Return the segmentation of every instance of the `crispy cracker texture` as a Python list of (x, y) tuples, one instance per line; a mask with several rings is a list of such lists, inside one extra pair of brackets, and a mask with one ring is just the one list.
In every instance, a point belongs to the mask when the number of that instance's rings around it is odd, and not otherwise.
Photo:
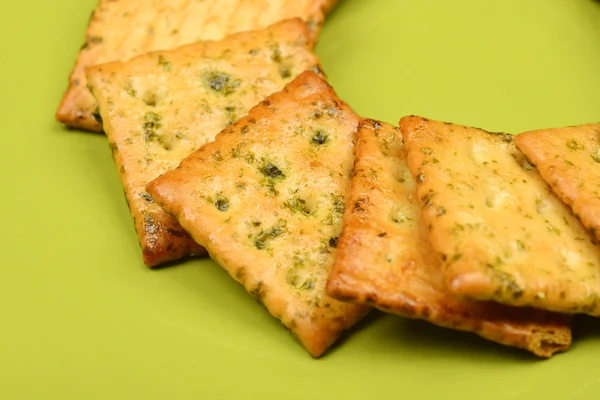
[(326, 13), (335, 5), (336, 1), (326, 0), (300, 0), (294, 1), (274, 0), (209, 0), (199, 1), (177, 0), (166, 1), (162, 0), (149, 2), (145, 0), (101, 0), (92, 15), (87, 29), (85, 42), (81, 49), (69, 79), (69, 85), (59, 106), (56, 116), (59, 121), (72, 128), (101, 132), (102, 126), (97, 114), (97, 103), (86, 88), (87, 83), (85, 73), (88, 67), (115, 61), (124, 61), (138, 55), (152, 51), (173, 49), (183, 45), (206, 40), (219, 40), (230, 34), (263, 28), (283, 20), (294, 18), (300, 18), (306, 21), (311, 42), (315, 43)]
[(515, 306), (529, 306), (556, 312), (600, 315), (600, 251), (584, 227), (563, 203), (550, 190), (548, 186), (514, 145), (512, 135), (492, 133), (477, 129), (410, 116), (401, 119), (400, 126), (408, 153), (407, 160), (412, 175), (416, 180), (418, 197), (423, 206), (423, 219), (429, 231), (430, 242), (443, 261), (446, 286), (453, 294), (477, 300), (489, 300)]
[(541, 176), (550, 186), (555, 194), (564, 202), (571, 207), (572, 211), (578, 216), (586, 228), (592, 232), (597, 242), (600, 241), (600, 123), (561, 128), (537, 130), (520, 134), (515, 139), (515, 144), (519, 149), (537, 169)]
[(146, 188), (158, 203), (176, 217), (197, 242), (206, 247), (213, 258), (221, 265), (293, 333), (313, 357), (321, 356), (344, 330), (353, 325), (368, 311), (369, 307), (344, 303), (331, 298), (325, 292), (325, 285), (335, 252), (352, 169), (358, 117), (349, 106), (339, 99), (331, 87), (313, 71), (307, 71), (286, 86), (284, 90), (269, 97), (251, 110), (248, 115), (220, 133), (215, 141), (204, 146), (185, 159), (178, 168), (151, 182)]
[(380, 309), (407, 317), (423, 319), (440, 326), (474, 332), (483, 337), (506, 345), (526, 349), (541, 357), (548, 357), (556, 352), (566, 350), (571, 342), (571, 334), (568, 316), (526, 308), (515, 308), (489, 302), (477, 302), (459, 299), (446, 293), (441, 263), (428, 242), (427, 231), (421, 216), (421, 207), (417, 198), (415, 181), (410, 174), (406, 160), (406, 153), (399, 129), (383, 122), (363, 119), (359, 127), (355, 164), (335, 260), (327, 285), (327, 292), (333, 297), (361, 304), (373, 305)]
[(236, 34), (220, 41), (202, 42), (163, 52), (148, 53), (126, 62), (117, 62), (94, 67), (88, 70), (89, 85), (97, 100), (108, 138), (135, 224), (146, 265), (154, 266), (192, 254), (205, 254), (204, 250), (191, 239), (174, 218), (165, 213), (145, 190), (146, 184), (163, 173), (176, 167), (183, 158), (202, 145), (214, 139), (218, 132), (248, 112), (250, 108), (270, 94), (280, 90), (297, 75), (309, 68), (320, 70), (318, 59), (312, 52), (307, 28), (298, 18), (281, 22), (262, 30)]

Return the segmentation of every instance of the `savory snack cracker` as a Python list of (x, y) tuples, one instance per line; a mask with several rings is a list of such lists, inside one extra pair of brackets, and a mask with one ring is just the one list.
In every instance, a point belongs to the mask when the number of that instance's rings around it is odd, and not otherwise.
[(572, 209), (586, 227), (595, 236), (596, 240), (600, 241), (600, 124), (588, 124), (584, 125), (553, 129), (545, 129), (522, 133), (515, 138), (515, 144), (535, 166), (541, 176), (550, 186), (555, 194)]
[(335, 4), (337, 0), (297, 0), (293, 1), (275, 0), (264, 1), (248, 0), (208, 0), (198, 1), (176, 0), (167, 1), (159, 0), (150, 2), (143, 0), (100, 0), (98, 5), (91, 18), (86, 32), (86, 41), (80, 51), (69, 81), (69, 86), (64, 95), (56, 115), (58, 120), (70, 127), (101, 132), (103, 127), (98, 119), (96, 102), (87, 89), (85, 70), (89, 67), (109, 62), (127, 60), (132, 57), (152, 51), (173, 49), (177, 47), (199, 41), (212, 40), (219, 40), (230, 34), (263, 28), (282, 20), (293, 18), (300, 18), (307, 22), (311, 43), (316, 40), (325, 15)]
[(250, 110), (249, 114), (218, 134), (215, 141), (204, 146), (185, 159), (178, 168), (163, 175), (149, 184), (147, 190), (159, 204), (175, 217), (197, 242), (205, 246), (213, 258), (221, 265), (291, 331), (313, 356), (320, 356), (337, 339), (344, 329), (349, 328), (368, 311), (367, 307), (344, 303), (331, 298), (324, 292), (340, 229), (353, 162), (358, 116), (338, 98), (332, 88), (314, 72), (308, 70), (286, 86), (284, 90), (272, 95)]
[(490, 300), (514, 306), (529, 306), (558, 312), (600, 315), (600, 249), (594, 245), (587, 231), (566, 206), (552, 193), (536, 171), (514, 145), (512, 136), (412, 116), (401, 119), (400, 126), (408, 153), (407, 161), (412, 175), (416, 179), (418, 197), (423, 206), (423, 216), (432, 246), (443, 259), (447, 289), (454, 294), (478, 300)]
[(477, 302), (459, 299), (448, 294), (445, 289), (441, 263), (431, 248), (427, 238), (427, 230), (421, 218), (421, 207), (416, 196), (416, 186), (406, 163), (406, 154), (399, 129), (379, 121), (363, 120), (359, 127), (354, 172), (351, 181), (347, 204), (335, 259), (327, 286), (327, 292), (333, 297), (362, 304), (370, 304), (383, 310), (407, 317), (423, 319), (440, 326), (473, 332), (485, 338), (507, 345), (526, 349), (541, 357), (548, 357), (556, 352), (567, 349), (572, 339), (567, 316), (526, 308), (514, 308), (490, 302)]
[(152, 266), (204, 251), (181, 228), (174, 218), (164, 212), (145, 191), (146, 184), (163, 173), (177, 166), (182, 159), (203, 144), (212, 140), (218, 132), (248, 112), (250, 108), (270, 94), (279, 91), (298, 74), (309, 68), (319, 69), (318, 60), (311, 51), (310, 39), (305, 24), (297, 19), (280, 22), (263, 30), (239, 33), (216, 42), (201, 42), (165, 52), (148, 53), (123, 63), (117, 62), (94, 67), (88, 70), (89, 85), (99, 104), (99, 108), (135, 223), (146, 264)]

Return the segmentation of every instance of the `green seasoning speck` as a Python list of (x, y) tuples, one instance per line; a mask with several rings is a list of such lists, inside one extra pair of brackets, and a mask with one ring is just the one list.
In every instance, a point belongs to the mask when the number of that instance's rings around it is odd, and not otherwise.
[(161, 67), (162, 66), (163, 71), (167, 71), (165, 72), (171, 71), (172, 67), (172, 63), (165, 58), (162, 54), (158, 56), (158, 63)]
[(423, 147), (425, 148), (421, 148), (421, 152), (426, 155), (430, 155), (434, 152), (433, 151), (432, 149), (428, 147)]
[(229, 206), (229, 201), (226, 197), (220, 196), (219, 196), (216, 201), (215, 204), (216, 208), (221, 211), (224, 212), (228, 210)]
[(280, 63), (282, 60), (281, 50), (280, 49), (279, 44), (275, 44), (270, 47), (272, 51), (272, 55), (271, 57), (272, 61), (277, 62), (275, 63)]
[(139, 196), (145, 200), (150, 203), (152, 203), (154, 202), (150, 194), (144, 192), (139, 194)]
[(269, 179), (274, 179), (281, 180), (285, 178), (285, 175), (281, 169), (280, 169), (275, 165), (270, 162), (268, 162), (259, 169), (259, 171)]
[(288, 199), (284, 204), (286, 207), (295, 212), (297, 212), (304, 215), (310, 215), (312, 211), (311, 210), (306, 204), (306, 200), (299, 198), (294, 198)]
[(329, 246), (333, 248), (336, 248), (338, 244), (338, 238), (336, 237), (334, 238), (330, 238), (329, 241)]
[(284, 79), (291, 77), (292, 73), (291, 74), (290, 68), (282, 66), (279, 70), (281, 78)]
[(287, 220), (279, 219), (276, 225), (266, 230), (261, 231), (258, 235), (254, 243), (256, 248), (260, 250), (265, 249), (267, 242), (283, 234), (287, 225)]
[(327, 133), (323, 130), (322, 129), (318, 129), (312, 138), (312, 142), (317, 145), (321, 145), (325, 144), (329, 141), (329, 137)]
[(158, 130), (162, 127), (161, 116), (153, 112), (149, 112), (144, 115), (143, 131), (145, 135), (145, 140), (148, 142), (154, 140), (158, 137)]
[(136, 97), (137, 93), (133, 86), (132, 82), (129, 80), (125, 83), (124, 88), (124, 89), (128, 95), (132, 97)]
[(585, 146), (580, 143), (576, 140), (574, 139), (568, 140), (566, 144), (568, 148), (574, 151), (582, 150), (585, 149)]
[(338, 195), (334, 197), (333, 206), (333, 213), (337, 216), (339, 217), (343, 215), (345, 208), (345, 201), (343, 196), (342, 195)]
[(545, 221), (547, 225), (547, 230), (558, 235), (562, 234), (561, 233), (561, 230), (557, 228), (553, 225), (547, 220), (545, 220)]
[(204, 73), (203, 78), (205, 84), (212, 90), (218, 93), (222, 94), (226, 96), (234, 93), (241, 83), (241, 79), (234, 79), (231, 75), (226, 73), (213, 70), (211, 70)]
[(595, 148), (591, 154), (592, 159), (597, 163), (600, 163), (600, 148)]

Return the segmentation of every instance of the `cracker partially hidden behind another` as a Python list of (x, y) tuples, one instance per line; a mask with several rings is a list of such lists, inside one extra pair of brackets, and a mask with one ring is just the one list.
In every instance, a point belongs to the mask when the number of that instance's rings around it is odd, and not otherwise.
[(588, 124), (578, 126), (552, 129), (545, 129), (522, 133), (515, 138), (515, 144), (535, 166), (542, 177), (550, 186), (555, 194), (572, 209), (586, 227), (595, 236), (596, 241), (600, 241), (600, 124)]
[(526, 308), (513, 308), (494, 303), (461, 300), (446, 293), (442, 265), (428, 242), (427, 231), (421, 216), (421, 207), (416, 196), (416, 186), (406, 163), (406, 154), (399, 129), (378, 121), (364, 120), (359, 127), (354, 170), (336, 256), (326, 289), (331, 296), (363, 304), (371, 304), (383, 310), (412, 318), (423, 319), (444, 327), (474, 332), (485, 338), (507, 345), (526, 349), (541, 357), (549, 357), (555, 352), (567, 349), (572, 339), (567, 316)]
[(192, 44), (171, 51), (151, 53), (137, 57), (125, 63), (117, 62), (91, 68), (88, 73), (90, 87), (99, 104), (104, 125), (123, 184), (143, 252), (145, 264), (153, 266), (191, 254), (203, 254), (203, 249), (192, 240), (176, 221), (159, 207), (145, 190), (145, 185), (153, 179), (178, 165), (181, 160), (203, 144), (213, 140), (217, 133), (247, 113), (249, 109), (270, 94), (279, 91), (298, 74), (309, 68), (319, 69), (318, 60), (311, 51), (310, 37), (306, 27), (299, 19), (281, 22), (263, 30), (232, 35), (221, 41)]
[(416, 180), (418, 197), (423, 206), (423, 216), (432, 246), (444, 261), (445, 282), (448, 290), (454, 294), (478, 300), (489, 300), (516, 306), (529, 306), (558, 312), (600, 315), (600, 251), (584, 227), (570, 211), (551, 191), (536, 171), (515, 147), (512, 135), (492, 133), (477, 129), (410, 116), (401, 119), (400, 126), (408, 153), (407, 161), (412, 175)]
[(185, 159), (178, 168), (151, 182), (147, 188), (157, 203), (173, 214), (196, 241), (206, 247), (213, 258), (221, 265), (293, 333), (313, 356), (320, 356), (337, 339), (344, 329), (349, 328), (368, 311), (367, 307), (343, 303), (329, 297), (325, 292), (325, 284), (333, 260), (341, 225), (352, 168), (358, 116), (338, 98), (331, 87), (313, 71), (307, 71), (293, 81), (281, 92), (274, 94), (252, 109), (249, 114), (219, 134), (215, 141), (204, 146)]
[(69, 79), (69, 86), (64, 95), (56, 115), (58, 120), (70, 127), (101, 132), (102, 126), (97, 113), (97, 103), (86, 88), (87, 84), (85, 70), (89, 67), (109, 62), (127, 60), (132, 57), (152, 51), (173, 49), (177, 47), (199, 41), (212, 40), (219, 40), (230, 34), (264, 28), (280, 21), (292, 18), (302, 18), (310, 29), (309, 38), (313, 44), (316, 40), (325, 15), (338, 0), (296, 0), (292, 1), (278, 0), (206, 0), (200, 1), (178, 0), (157, 0), (153, 1), (141, 0), (99, 0), (99, 4), (93, 13), (86, 32), (86, 41), (80, 51)]

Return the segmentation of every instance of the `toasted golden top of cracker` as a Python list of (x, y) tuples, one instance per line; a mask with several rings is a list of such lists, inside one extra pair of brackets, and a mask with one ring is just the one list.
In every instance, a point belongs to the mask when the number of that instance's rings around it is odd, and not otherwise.
[(515, 138), (515, 144), (536, 167), (541, 176), (550, 186), (556, 195), (564, 202), (569, 205), (585, 226), (595, 235), (596, 239), (600, 239), (600, 124), (587, 124), (584, 125), (554, 129), (545, 129), (522, 133)]
[(149, 53), (125, 62), (117, 62), (94, 67), (88, 70), (89, 85), (98, 102), (104, 125), (136, 224), (146, 264), (153, 265), (178, 258), (194, 250), (177, 245), (178, 237), (188, 241), (186, 234), (174, 224), (175, 220), (164, 212), (145, 191), (146, 184), (163, 173), (176, 167), (183, 158), (205, 143), (213, 140), (217, 133), (247, 113), (250, 108), (270, 94), (279, 91), (298, 74), (309, 68), (319, 69), (318, 60), (311, 51), (308, 33), (304, 24), (298, 19), (281, 22), (262, 30), (233, 35), (221, 41), (197, 43), (166, 52)]
[(355, 165), (336, 256), (327, 287), (328, 293), (334, 297), (375, 306), (386, 311), (413, 318), (420, 318), (441, 326), (474, 332), (488, 339), (508, 345), (527, 349), (539, 356), (546, 357), (569, 346), (572, 336), (565, 316), (524, 308), (517, 309), (493, 303), (462, 300), (445, 292), (442, 264), (428, 242), (428, 233), (421, 216), (421, 207), (417, 198), (415, 181), (410, 174), (406, 160), (406, 154), (399, 129), (380, 121), (364, 120), (359, 126)]
[(328, 12), (337, 1), (327, 0), (262, 1), (250, 0), (229, 1), (219, 0), (189, 1), (185, 0), (155, 1), (150, 2), (143, 0), (100, 0), (99, 4), (92, 16), (86, 32), (86, 41), (81, 49), (70, 78), (70, 84), (57, 113), (57, 118), (68, 126), (88, 130), (101, 131), (103, 126), (93, 117), (97, 104), (86, 89), (85, 71), (88, 67), (114, 61), (124, 61), (146, 52), (171, 49), (198, 41), (219, 40), (230, 34), (263, 28), (280, 21), (292, 18), (301, 18), (308, 25), (310, 41), (314, 43), (317, 37), (324, 19), (324, 12)]
[(215, 141), (204, 146), (185, 159), (178, 168), (151, 182), (147, 188), (157, 202), (176, 217), (197, 242), (205, 246), (216, 260), (294, 334), (313, 356), (320, 356), (343, 330), (358, 320), (366, 311), (365, 307), (342, 303), (326, 296), (325, 285), (337, 243), (352, 166), (358, 116), (338, 98), (330, 86), (312, 71), (307, 71), (286, 86), (284, 90), (269, 97), (250, 111), (248, 115), (220, 133)]
[(564, 204), (552, 193), (536, 171), (515, 147), (511, 135), (490, 133), (479, 129), (428, 120), (412, 116), (401, 119), (400, 125), (408, 152), (408, 165), (417, 182), (417, 190), (432, 246), (444, 260), (447, 288), (456, 294), (479, 300), (492, 300), (511, 305), (526, 305), (559, 312), (600, 314), (600, 252), (585, 229)]

